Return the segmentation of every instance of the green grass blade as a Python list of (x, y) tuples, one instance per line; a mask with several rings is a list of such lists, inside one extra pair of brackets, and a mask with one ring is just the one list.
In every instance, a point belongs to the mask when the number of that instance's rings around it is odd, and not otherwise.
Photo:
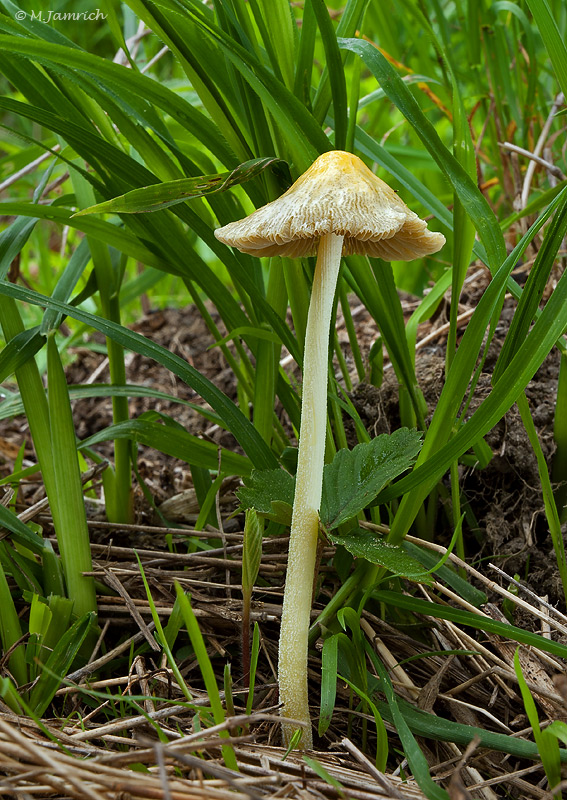
[(538, 433), (530, 409), (528, 400), (525, 394), (521, 394), (517, 401), (518, 408), (536, 458), (539, 476), (544, 502), (545, 512), (549, 530), (553, 545), (559, 574), (561, 578), (564, 596), (567, 603), (567, 562), (561, 527), (561, 523), (551, 483), (546, 460)]
[(215, 125), (204, 115), (162, 84), (146, 76), (75, 48), (20, 37), (0, 35), (0, 48), (5, 54), (14, 53), (60, 69), (67, 67), (73, 70), (83, 71), (91, 79), (96, 77), (104, 89), (113, 93), (119, 90), (127, 97), (132, 94), (152, 104), (166, 112), (200, 141), (205, 142), (211, 151), (229, 168), (236, 166), (234, 153), (227, 146)]
[(0, 503), (0, 525), (8, 530), (12, 532), (12, 538), (24, 547), (26, 547), (34, 553), (42, 554), (44, 546), (43, 540), (26, 525), (11, 511)]
[[(22, 638), (22, 631), (18, 615), (2, 564), (0, 559), (0, 602), (2, 610), (0, 617), (0, 637), (4, 654), (18, 641)], [(10, 671), (18, 686), (24, 686), (28, 681), (28, 672), (23, 644), (13, 650), (8, 661)], [(0, 548), (6, 547), (5, 542), (0, 542)], [(0, 506), (5, 511), (4, 507)]]
[(567, 196), (559, 207), (547, 231), (542, 245), (532, 266), (519, 302), (494, 369), (493, 378), (493, 384), (497, 383), (512, 359), (517, 353), (525, 340), (542, 298), (549, 276), (554, 265), (555, 256), (561, 244), (567, 230)]
[(59, 640), (45, 664), (38, 681), (31, 692), (29, 705), (33, 713), (41, 718), (48, 707), (61, 683), (61, 679), (67, 674), (72, 665), (96, 618), (94, 613), (87, 613), (74, 623), (72, 627), (67, 630)]
[(561, 91), (567, 97), (567, 48), (565, 44), (565, 35), (559, 30), (547, 0), (527, 0), (527, 4), (531, 11), (545, 45), (548, 54), (553, 66)]
[(461, 625), (469, 626), (475, 629), (498, 635), (507, 640), (515, 641), (562, 658), (567, 657), (567, 645), (550, 640), (542, 636), (491, 618), (485, 615), (476, 614), (468, 611), (432, 603), (418, 598), (400, 594), (396, 592), (383, 590), (375, 590), (371, 593), (373, 597), (389, 606), (406, 609), (413, 612), (442, 619), (446, 619)]
[[(260, 13), (255, 15), (257, 22), (260, 16), (267, 22), (265, 28), (267, 36), (271, 41), (272, 61), (279, 67), (284, 83), (288, 90), (293, 89), (296, 57), (297, 35), (297, 27), (289, 0), (256, 0), (255, 5), (259, 6)], [(264, 40), (267, 45), (266, 36)]]
[(440, 787), (432, 780), (427, 762), (412, 733), (401, 711), (389, 677), (385, 667), (367, 642), (366, 649), (380, 679), (382, 688), (385, 693), (388, 707), (404, 749), (405, 754), (414, 777), (420, 788), (430, 800), (449, 800), (449, 796), (445, 790)]
[(258, 176), (265, 168), (282, 162), (279, 158), (271, 157), (252, 160), (245, 162), (232, 171), (218, 174), (179, 179), (133, 190), (121, 196), (81, 210), (74, 215), (76, 217), (94, 213), (136, 213), (157, 211), (193, 198), (206, 196), (215, 192), (222, 192)]
[[(484, 293), (468, 326), (453, 362), (438, 403), (413, 474), (401, 480), (394, 489), (386, 490), (378, 500), (382, 501), (406, 493), (392, 527), (392, 540), (396, 543), (405, 535), (423, 501), (435, 483), (435, 479), (428, 481), (427, 475), (434, 475), (433, 465), (443, 464), (443, 471), (450, 467), (451, 461), (457, 458), (485, 434), (515, 401), (527, 384), (561, 333), (561, 323), (553, 329), (554, 339), (546, 337), (546, 330), (540, 325), (542, 314), (518, 354), (505, 373), (512, 382), (505, 387), (500, 383), (468, 422), (464, 424), (449, 444), (445, 444), (451, 432), (448, 420), (454, 420), (468, 387), (489, 321), (505, 287), (509, 273), (533, 237), (553, 212), (565, 202), (567, 194), (559, 196), (522, 239), (504, 263)], [(548, 321), (556, 313), (563, 314), (560, 302), (546, 305)], [(514, 384), (518, 374), (512, 371), (512, 363), (517, 370), (526, 369), (523, 378)], [(409, 489), (419, 485), (420, 489), (409, 494)], [(433, 452), (442, 447), (441, 451), (432, 457)], [(498, 405), (499, 411), (493, 412)]]
[[(191, 702), (192, 696), (182, 675), (177, 662), (171, 650), (176, 639), (182, 624), (180, 604), (178, 600), (175, 600), (170, 619), (168, 624), (164, 630), (139, 556), (136, 552), (136, 557), (140, 571), (152, 617), (156, 631), (156, 639), (164, 650), (174, 676), (187, 701)], [(155, 649), (153, 643), (151, 649)]]
[(149, 249), (142, 244), (138, 238), (117, 226), (98, 219), (87, 217), (74, 219), (72, 211), (60, 207), (39, 205), (27, 203), (6, 201), (0, 203), (0, 213), (4, 215), (12, 215), (32, 216), (39, 219), (50, 220), (62, 225), (67, 225), (104, 242), (131, 257), (148, 265), (171, 272), (171, 267), (167, 260), (161, 256), (156, 255)]
[[(83, 239), (74, 251), (56, 285), (51, 296), (66, 303), (69, 299), (77, 283), (84, 272), (91, 258), (90, 253), (89, 244), (87, 240)], [(46, 335), (51, 330), (58, 328), (61, 322), (61, 316), (51, 310), (47, 310), (44, 315), (40, 329), (41, 334)]]
[[(451, 296), (456, 302), (451, 302), (450, 313), (450, 328), (447, 345), (446, 361), (447, 371), (453, 359), (457, 340), (457, 330), (458, 302), (471, 259), (475, 238), (475, 230), (470, 218), (456, 191), (454, 197), (453, 263)], [(476, 180), (476, 156), (468, 121), (458, 83), (454, 79), (453, 84), (453, 111), (454, 121), (453, 146), (455, 157), (472, 180)]]
[(307, 109), (311, 109), (311, 81), (312, 77), (317, 26), (315, 15), (311, 3), (306, 3), (304, 9), (297, 56), (294, 86), (294, 93)]
[(567, 354), (562, 352), (560, 363), (557, 387), (557, 398), (554, 421), (554, 439), (556, 446), (556, 451), (553, 457), (552, 468), (552, 477), (557, 486), (555, 493), (555, 498), (562, 523), (567, 512), (567, 415), (563, 412), (567, 405)]
[[(541, 729), (535, 702), (527, 685), (520, 663), (519, 648), (517, 648), (514, 655), (514, 668), (518, 681), (526, 714), (530, 723), (549, 784), (550, 791), (561, 782), (561, 763), (558, 739), (551, 734)], [(562, 792), (552, 794), (554, 797), (560, 800)]]
[[(354, 36), (364, 16), (366, 9), (370, 5), (370, 0), (347, 0), (342, 14), (336, 29), (335, 38), (338, 42), (340, 36), (348, 38)], [(313, 115), (318, 122), (322, 123), (326, 116), (331, 102), (333, 98), (328, 67), (325, 67), (322, 74), (313, 102)], [(342, 58), (344, 64), (347, 54), (345, 53)]]
[(346, 260), (350, 272), (354, 280), (353, 287), (376, 321), (383, 337), (398, 379), (408, 392), (417, 419), (423, 422), (425, 403), (418, 385), (412, 356), (408, 347), (401, 304), (395, 285), (391, 264), (372, 258), (373, 272), (366, 258), (349, 256)]
[[(535, 743), (509, 735), (493, 732), (480, 727), (464, 725), (417, 709), (408, 702), (398, 697), (398, 706), (410, 730), (417, 736), (421, 736), (430, 740), (451, 742), (460, 746), (466, 746), (476, 739), (481, 746), (520, 758), (535, 761), (540, 761), (540, 755)], [(388, 703), (378, 700), (376, 704), (382, 717), (390, 723), (396, 724)], [(567, 749), (560, 749), (560, 756), (563, 763), (567, 762)]]
[(347, 679), (340, 677), (360, 698), (372, 711), (374, 719), (376, 731), (376, 754), (375, 763), (378, 770), (383, 773), (386, 771), (389, 748), (387, 731), (380, 713), (376, 704), (370, 699), (369, 695)]
[[(413, 499), (418, 501), (422, 494), (428, 494), (435, 482), (450, 465), (451, 461), (457, 458), (489, 431), (515, 402), (529, 382), (567, 325), (567, 281), (563, 281), (558, 287), (526, 340), (524, 345), (503, 374), (498, 384), (469, 420), (460, 429), (453, 439), (423, 465), (418, 466), (412, 474), (378, 497), (378, 502), (385, 502), (401, 494), (406, 494), (416, 486), (420, 486), (419, 492), (415, 492)], [(404, 520), (395, 530), (392, 541), (397, 542), (402, 528), (407, 525), (409, 517), (399, 514), (395, 520)], [(427, 477), (433, 475), (437, 476), (428, 481)]]
[(47, 347), (49, 413), (54, 470), (57, 495), (50, 498), (51, 507), (57, 505), (61, 526), (57, 532), (58, 542), (61, 553), (68, 595), (74, 602), (75, 613), (80, 617), (96, 610), (96, 598), (93, 578), (83, 576), (84, 572), (92, 571), (89, 535), (76, 447), (75, 431), (65, 375), (55, 339), (55, 334), (51, 333), (48, 338)]
[(331, 723), (335, 707), (336, 697), (336, 690), (338, 675), (338, 653), (339, 639), (344, 638), (348, 643), (348, 639), (344, 633), (337, 633), (324, 639), (321, 660), (321, 690), (320, 709), (318, 727), (318, 735), (321, 737), (326, 733)]
[(40, 334), (37, 327), (26, 330), (15, 336), (9, 341), (0, 353), (0, 383), (4, 381), (11, 375), (25, 365), (45, 344), (45, 337)]
[[(57, 495), (53, 461), (49, 414), (48, 404), (41, 376), (35, 360), (29, 359), (17, 369), (16, 377), (31, 433), (35, 450), (41, 467), (42, 475), (48, 497), (53, 498)], [(24, 327), (18, 307), (13, 299), (0, 295), (0, 324), (5, 338), (7, 342), (24, 333)], [(17, 520), (17, 528), (13, 523), (6, 526), (25, 535), (29, 529)], [(59, 528), (58, 508), (54, 503), (52, 510), (56, 532)], [(0, 516), (6, 510), (0, 507)]]
[(145, 420), (134, 419), (109, 426), (84, 440), (80, 444), (80, 449), (89, 448), (104, 441), (125, 439), (154, 448), (174, 458), (178, 458), (188, 463), (211, 470), (217, 470), (220, 456), (221, 470), (229, 474), (244, 476), (249, 475), (253, 467), (252, 462), (246, 457), (223, 448), (219, 450), (217, 445), (194, 436), (183, 430), (171, 428), (158, 423)]
[[(219, 690), (214, 672), (203, 637), (189, 599), (179, 584), (176, 583), (176, 594), (180, 604), (182, 614), (203, 678), (216, 725), (225, 721), (225, 713), (220, 698)], [(222, 752), (226, 766), (230, 769), (238, 771), (238, 767), (234, 751), (231, 745), (222, 745)], [(219, 731), (220, 738), (231, 738), (227, 730)]]
[[(128, 4), (131, 8), (176, 56), (191, 85), (198, 95), (205, 109), (238, 158), (244, 160), (252, 154), (245, 135), (242, 110), (235, 101), (236, 92), (227, 92), (226, 88), (230, 83), (230, 72), (216, 46), (199, 32), (185, 14), (179, 14), (179, 10), (167, 8), (165, 4), (158, 5), (144, 0), (130, 0)], [(231, 111), (231, 107), (236, 110), (236, 115)]]
[(346, 143), (348, 106), (345, 75), (341, 53), (337, 43), (335, 31), (324, 0), (311, 0), (311, 6), (314, 12), (320, 32), (325, 54), (333, 105), (335, 127), (334, 132), (334, 145), (336, 149), (345, 150)]
[(13, 223), (0, 234), (0, 279), (4, 280), (12, 262), (16, 256), (20, 253), (37, 223), (37, 219), (30, 219), (23, 217), (18, 217)]
[(304, 171), (320, 153), (330, 149), (328, 141), (321, 129), (299, 100), (279, 82), (272, 75), (269, 71), (256, 61), (253, 56), (217, 28), (194, 16), (195, 21), (206, 35), (214, 39), (222, 49), (227, 57), (258, 96), (266, 108), (270, 112), (286, 140), (296, 168), (300, 172)]
[[(161, 391), (143, 385), (127, 384), (123, 386), (95, 383), (91, 384), (69, 386), (69, 393), (71, 400), (101, 397), (105, 398), (119, 396), (130, 398), (137, 397), (145, 397), (160, 400), (164, 400), (169, 403), (178, 403), (192, 409), (213, 424), (224, 428), (224, 422), (219, 416), (207, 408)], [(3, 401), (0, 405), (0, 420), (23, 413), (25, 408), (18, 394), (14, 394), (11, 398)]]

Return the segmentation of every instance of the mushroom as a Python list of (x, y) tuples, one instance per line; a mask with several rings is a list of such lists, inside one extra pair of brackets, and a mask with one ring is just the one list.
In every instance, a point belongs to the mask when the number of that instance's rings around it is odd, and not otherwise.
[[(307, 662), (310, 615), (319, 529), (319, 512), (322, 490), (327, 411), (328, 347), (334, 297), (342, 255), (364, 254), (389, 260), (412, 260), (438, 251), (446, 241), (443, 234), (429, 231), (425, 222), (412, 212), (389, 186), (371, 172), (361, 159), (349, 152), (331, 151), (319, 156), (307, 171), (279, 198), (258, 209), (246, 218), (215, 230), (215, 236), (224, 243), (251, 255), (299, 257), (317, 254), (304, 346), (301, 422), (295, 493), (292, 517), (287, 572), (280, 631), (278, 677), (283, 717), (303, 723), (302, 748), (312, 748), (312, 735), (308, 703)], [(283, 742), (288, 746), (298, 724), (283, 722)]]

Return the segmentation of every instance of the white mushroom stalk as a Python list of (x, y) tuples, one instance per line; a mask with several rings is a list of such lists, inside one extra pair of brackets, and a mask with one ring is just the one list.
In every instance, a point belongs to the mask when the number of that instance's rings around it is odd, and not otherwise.
[[(278, 673), (280, 700), (284, 717), (308, 723), (302, 734), (301, 746), (308, 749), (312, 748), (312, 735), (309, 710), (307, 669), (308, 665), (308, 637), (319, 529), (319, 510), (321, 501), (327, 414), (328, 347), (330, 326), (343, 245), (343, 236), (329, 233), (321, 237), (308, 314), (304, 350), (301, 422), (294, 503), (292, 517), (285, 591), (282, 611), (279, 646)], [(283, 722), (284, 745), (288, 745), (297, 726)]]
[[(303, 367), (302, 409), (297, 472), (279, 646), (278, 678), (284, 717), (299, 722), (303, 731), (300, 747), (307, 749), (313, 747), (308, 692), (308, 636), (319, 528), (319, 509), (321, 500), (327, 416), (327, 393), (329, 333), (334, 297), (342, 254), (360, 253), (390, 260), (412, 260), (438, 251), (446, 241), (442, 234), (429, 231), (425, 222), (409, 209), (393, 190), (371, 172), (357, 156), (341, 151), (331, 151), (320, 156), (284, 195), (243, 219), (215, 231), (217, 239), (252, 255), (299, 257), (318, 253), (307, 323)], [(284, 742), (287, 746), (299, 725), (283, 722)]]

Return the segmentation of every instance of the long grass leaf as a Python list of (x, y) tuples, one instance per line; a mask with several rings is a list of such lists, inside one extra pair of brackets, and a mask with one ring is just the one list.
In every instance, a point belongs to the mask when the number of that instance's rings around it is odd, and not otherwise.
[[(220, 698), (219, 691), (214, 672), (205, 643), (189, 599), (179, 584), (176, 583), (176, 594), (180, 605), (181, 611), (203, 678), (216, 724), (220, 724), (225, 721), (225, 713)], [(234, 751), (230, 745), (222, 745), (222, 751), (226, 766), (238, 772), (238, 768)], [(228, 730), (222, 730), (219, 735), (223, 738), (231, 738)]]
[(224, 51), (227, 57), (251, 87), (258, 95), (275, 120), (286, 139), (298, 173), (304, 171), (320, 153), (330, 149), (329, 142), (321, 129), (299, 100), (295, 96), (273, 77), (271, 73), (255, 60), (253, 56), (228, 37), (220, 30), (195, 16), (195, 21), (201, 28), (204, 34), (212, 37)]
[(219, 174), (179, 179), (133, 190), (121, 196), (76, 212), (75, 217), (95, 213), (136, 213), (160, 210), (193, 198), (206, 196), (214, 192), (223, 192), (255, 177), (268, 167), (282, 160), (275, 158), (264, 158), (247, 161), (232, 171)]
[(272, 55), (271, 59), (273, 67), (279, 69), (285, 86), (291, 91), (294, 84), (294, 79), (297, 39), (297, 26), (291, 7), (290, 0), (254, 0), (253, 6), (258, 6), (259, 13), (254, 14), (258, 25), (260, 17), (265, 21), (265, 28), (264, 43), (268, 46), (266, 39), (270, 40)]
[[(354, 36), (361, 23), (365, 12), (370, 4), (370, 0), (347, 0), (336, 29), (335, 38), (339, 41), (340, 37), (348, 38)], [(313, 102), (313, 115), (317, 121), (323, 122), (327, 114), (332, 98), (332, 92), (329, 71), (325, 65)], [(344, 64), (347, 54), (345, 53), (342, 58)]]
[(52, 221), (75, 228), (104, 242), (133, 258), (154, 267), (171, 271), (171, 267), (167, 260), (155, 254), (141, 243), (135, 236), (113, 224), (95, 218), (87, 217), (75, 219), (72, 211), (57, 206), (32, 204), (32, 203), (4, 201), (0, 203), (0, 214), (30, 216)]
[[(71, 400), (101, 397), (107, 398), (116, 396), (129, 397), (145, 397), (160, 400), (164, 400), (169, 403), (185, 405), (200, 414), (212, 424), (224, 427), (224, 421), (210, 409), (150, 387), (144, 385), (126, 384), (124, 386), (95, 383), (91, 384), (77, 384), (68, 387)], [(0, 420), (23, 413), (24, 407), (20, 396), (15, 392), (12, 397), (3, 401), (0, 405)]]
[(326, 57), (326, 67), (328, 71), (333, 105), (335, 126), (334, 133), (334, 144), (336, 149), (344, 150), (346, 143), (347, 121), (348, 106), (345, 76), (342, 59), (336, 36), (327, 7), (324, 0), (311, 0), (311, 5), (316, 17)]
[[(446, 421), (455, 418), (470, 381), (486, 329), (493, 311), (504, 289), (509, 273), (535, 234), (553, 212), (564, 206), (567, 198), (566, 194), (559, 196), (522, 239), (504, 263), (483, 295), (469, 324), (454, 359), (427, 434), (422, 452), (413, 473), (400, 481), (394, 490), (386, 490), (378, 500), (383, 501), (391, 491), (391, 496), (398, 496), (397, 492), (406, 493), (392, 527), (393, 542), (399, 542), (408, 530), (422, 502), (435, 483), (435, 479), (429, 481), (426, 476), (436, 474), (439, 478), (443, 472), (435, 472), (433, 465), (443, 464), (443, 471), (450, 467), (451, 461), (460, 456), (493, 426), (516, 400), (562, 332), (561, 322), (551, 330), (547, 327), (555, 314), (563, 314), (560, 297), (565, 289), (563, 285), (558, 295), (551, 298), (546, 307), (546, 321), (542, 324), (543, 312), (523, 346), (506, 371), (507, 386), (501, 381), (469, 421), (464, 424), (449, 444), (445, 444), (451, 432)], [(419, 485), (420, 490), (407, 495), (408, 490)], [(433, 452), (441, 447), (440, 451), (432, 456)]]
[(187, 463), (215, 471), (219, 466), (222, 471), (235, 475), (248, 476), (253, 468), (252, 462), (247, 458), (224, 448), (219, 449), (216, 444), (206, 441), (178, 428), (174, 429), (152, 421), (134, 419), (109, 426), (80, 442), (80, 449), (89, 448), (101, 442), (119, 439), (125, 439), (154, 448), (174, 458), (178, 458)]
[[(466, 747), (474, 740), (478, 740), (480, 746), (517, 757), (534, 761), (540, 761), (540, 755), (536, 743), (508, 735), (494, 732), (481, 727), (466, 725), (420, 710), (401, 698), (397, 698), (397, 703), (405, 721), (412, 732), (417, 736), (436, 741), (443, 741)], [(388, 703), (378, 700), (376, 704), (382, 717), (390, 723), (396, 724)], [(567, 763), (567, 749), (563, 748), (559, 751), (562, 763)]]
[(34, 714), (39, 717), (43, 716), (60, 684), (63, 677), (67, 674), (88, 634), (96, 616), (90, 613), (84, 615), (67, 630), (59, 640), (46, 662), (38, 680), (31, 693), (29, 704)]
[[(18, 641), (22, 640), (22, 629), (11, 591), (0, 558), (0, 600), (2, 611), (0, 615), (0, 639), (4, 653), (8, 652)], [(9, 669), (18, 686), (24, 686), (28, 681), (28, 673), (23, 642), (14, 648), (8, 660)], [(6, 546), (5, 542), (0, 542), (0, 554)], [(2, 505), (0, 508), (5, 510)]]
[(386, 696), (387, 706), (403, 745), (405, 754), (414, 777), (420, 788), (430, 800), (449, 800), (449, 796), (445, 790), (440, 787), (432, 780), (426, 759), (418, 745), (401, 711), (388, 674), (385, 668), (371, 647), (367, 644), (367, 652), (381, 681), (381, 685)]
[(75, 613), (79, 616), (96, 611), (96, 598), (93, 578), (82, 575), (92, 570), (91, 552), (79, 465), (77, 455), (75, 433), (65, 374), (55, 339), (55, 334), (51, 333), (47, 339), (48, 387), (49, 412), (55, 481), (57, 495), (50, 497), (51, 506), (57, 506), (61, 524), (57, 536), (63, 563), (68, 595), (74, 602)]
[(509, 363), (519, 350), (524, 342), (541, 301), (547, 282), (555, 261), (555, 257), (567, 230), (567, 198), (565, 203), (559, 208), (548, 229), (543, 243), (531, 268), (520, 300), (509, 328), (495, 367), (492, 380), (494, 384), (498, 382)]
[(465, 610), (428, 602), (419, 598), (400, 594), (396, 592), (384, 590), (374, 590), (371, 595), (378, 600), (393, 607), (406, 609), (413, 612), (444, 619), (479, 630), (498, 635), (505, 639), (515, 641), (562, 658), (567, 657), (567, 645), (546, 638), (540, 635), (491, 618), (484, 614), (476, 614)]
[(45, 338), (40, 334), (37, 327), (26, 330), (12, 338), (6, 345), (0, 353), (0, 384), (4, 381), (17, 370), (27, 363), (45, 344)]
[[(522, 669), (520, 661), (519, 648), (517, 648), (514, 655), (514, 667), (527, 716), (530, 723), (549, 784), (550, 791), (561, 782), (561, 763), (558, 739), (541, 728), (535, 702), (527, 685)], [(562, 792), (557, 793), (553, 792), (554, 798), (560, 799)]]
[(545, 45), (547, 53), (551, 61), (563, 95), (567, 97), (567, 48), (565, 44), (565, 35), (561, 33), (555, 20), (547, 0), (527, 0), (527, 4), (531, 11)]

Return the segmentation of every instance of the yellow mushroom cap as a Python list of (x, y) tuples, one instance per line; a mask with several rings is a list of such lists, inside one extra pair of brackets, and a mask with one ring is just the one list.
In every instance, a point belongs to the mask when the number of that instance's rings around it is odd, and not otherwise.
[(330, 233), (344, 236), (343, 255), (362, 254), (389, 260), (412, 260), (439, 251), (446, 241), (441, 233), (429, 231), (426, 223), (410, 210), (395, 192), (369, 169), (360, 158), (348, 152), (330, 151), (319, 156), (311, 166), (282, 196), (260, 208), (244, 219), (230, 223), (216, 230), (214, 235), (222, 242), (251, 255), (299, 257), (315, 254), (320, 236)]

